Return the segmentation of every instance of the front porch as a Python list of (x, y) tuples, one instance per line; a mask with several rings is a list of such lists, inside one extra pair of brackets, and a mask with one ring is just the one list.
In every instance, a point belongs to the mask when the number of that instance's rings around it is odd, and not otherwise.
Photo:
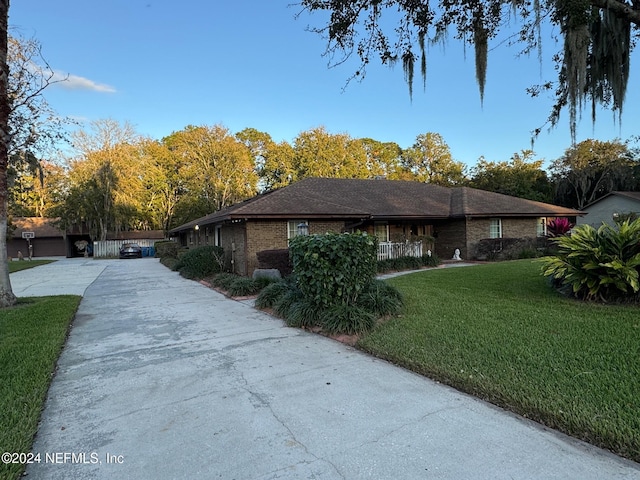
[(402, 257), (421, 257), (423, 254), (423, 241), (411, 242), (406, 242), (379, 242), (378, 247), (378, 260), (396, 259)]

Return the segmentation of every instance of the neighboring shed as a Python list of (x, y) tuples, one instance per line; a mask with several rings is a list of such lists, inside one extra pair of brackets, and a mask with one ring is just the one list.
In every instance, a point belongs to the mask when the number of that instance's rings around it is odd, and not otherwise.
[(613, 224), (615, 220), (625, 215), (632, 214), (640, 216), (640, 192), (617, 191), (613, 191), (585, 207), (584, 211), (587, 215), (577, 220), (577, 225), (588, 224), (596, 228), (604, 223)]
[(12, 217), (10, 226), (15, 227), (12, 232), (10, 237), (7, 242), (7, 256), (11, 258), (18, 258), (20, 252), (26, 259), (29, 255), (29, 245), (32, 245), (32, 253), (34, 257), (53, 256), (65, 256), (67, 251), (64, 232), (54, 224), (56, 219), (36, 217)]

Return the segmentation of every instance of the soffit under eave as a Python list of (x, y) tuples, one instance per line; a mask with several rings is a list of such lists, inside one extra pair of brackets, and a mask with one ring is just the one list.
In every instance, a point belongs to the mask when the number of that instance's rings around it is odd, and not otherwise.
[(309, 219), (326, 219), (330, 220), (332, 219), (345, 220), (358, 219), (358, 220), (371, 218), (369, 214), (320, 214), (298, 213), (294, 213), (292, 214), (266, 214), (244, 215), (231, 215), (228, 217), (232, 220), (276, 220)]
[(506, 213), (494, 212), (490, 213), (462, 214), (453, 215), (447, 218), (454, 219), (491, 218), (530, 218), (553, 217), (562, 217), (583, 216), (587, 214), (586, 212), (577, 211), (559, 212), (550, 212), (521, 213)]
[(386, 221), (384, 220), (393, 221), (413, 221), (422, 220), (426, 221), (437, 220), (444, 220), (452, 218), (448, 216), (436, 215), (429, 216), (425, 215), (402, 215), (398, 216), (390, 215), (372, 215), (370, 218), (375, 221)]

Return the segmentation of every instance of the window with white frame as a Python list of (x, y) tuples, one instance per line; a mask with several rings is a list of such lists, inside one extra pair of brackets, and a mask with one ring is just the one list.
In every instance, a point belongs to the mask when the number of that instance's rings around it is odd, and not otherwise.
[(389, 242), (389, 226), (387, 222), (374, 222), (374, 233), (377, 238), (379, 242)]
[(542, 218), (538, 218), (537, 229), (537, 236), (539, 237), (543, 237), (547, 235), (547, 218), (545, 217), (540, 217)]
[(502, 238), (502, 223), (500, 218), (491, 218), (490, 220), (489, 231), (489, 238)]
[(299, 226), (300, 224), (307, 225), (308, 228), (308, 221), (306, 220), (293, 220), (288, 222), (287, 235), (288, 240), (292, 239), (293, 238), (299, 234)]

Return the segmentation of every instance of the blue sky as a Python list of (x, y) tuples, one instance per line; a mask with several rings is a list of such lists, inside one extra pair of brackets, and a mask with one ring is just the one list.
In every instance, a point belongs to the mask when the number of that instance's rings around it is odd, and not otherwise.
[[(179, 4), (168, 0), (111, 0), (100, 2), (82, 0), (13, 0), (10, 9), (9, 25), (23, 36), (37, 38), (52, 69), (69, 76), (69, 81), (52, 87), (45, 93), (49, 104), (61, 115), (87, 121), (109, 118), (132, 124), (139, 133), (158, 139), (191, 125), (225, 125), (233, 134), (249, 126), (268, 133), (277, 141), (292, 141), (300, 132), (323, 125), (329, 132), (396, 142), (403, 148), (411, 146), (419, 133), (438, 132), (449, 145), (454, 159), (473, 166), (482, 155), (489, 161), (507, 161), (512, 154), (531, 147), (531, 131), (545, 123), (553, 100), (549, 98), (531, 99), (524, 90), (531, 85), (556, 78), (551, 63), (540, 64), (537, 58), (516, 58), (517, 49), (503, 46), (490, 50), (484, 105), (481, 104), (476, 83), (473, 52), (451, 39), (445, 47), (431, 47), (428, 59), (427, 91), (423, 93), (421, 81), (417, 81), (410, 100), (401, 68), (371, 65), (363, 82), (344, 83), (359, 66), (356, 61), (329, 69), (323, 54), (326, 44), (322, 38), (305, 30), (308, 25), (321, 26), (322, 16), (294, 18), (299, 9), (289, 6), (294, 0), (186, 0)], [(608, 140), (640, 134), (640, 92), (637, 86), (640, 73), (634, 68), (637, 52), (632, 59), (632, 71), (622, 125), (610, 111), (601, 111), (594, 129), (588, 110), (578, 128), (577, 142), (589, 138)], [(558, 128), (542, 131), (533, 148), (538, 157), (549, 162), (561, 156), (571, 143), (566, 111)], [(542, 47), (547, 60), (557, 50), (550, 37)]]

